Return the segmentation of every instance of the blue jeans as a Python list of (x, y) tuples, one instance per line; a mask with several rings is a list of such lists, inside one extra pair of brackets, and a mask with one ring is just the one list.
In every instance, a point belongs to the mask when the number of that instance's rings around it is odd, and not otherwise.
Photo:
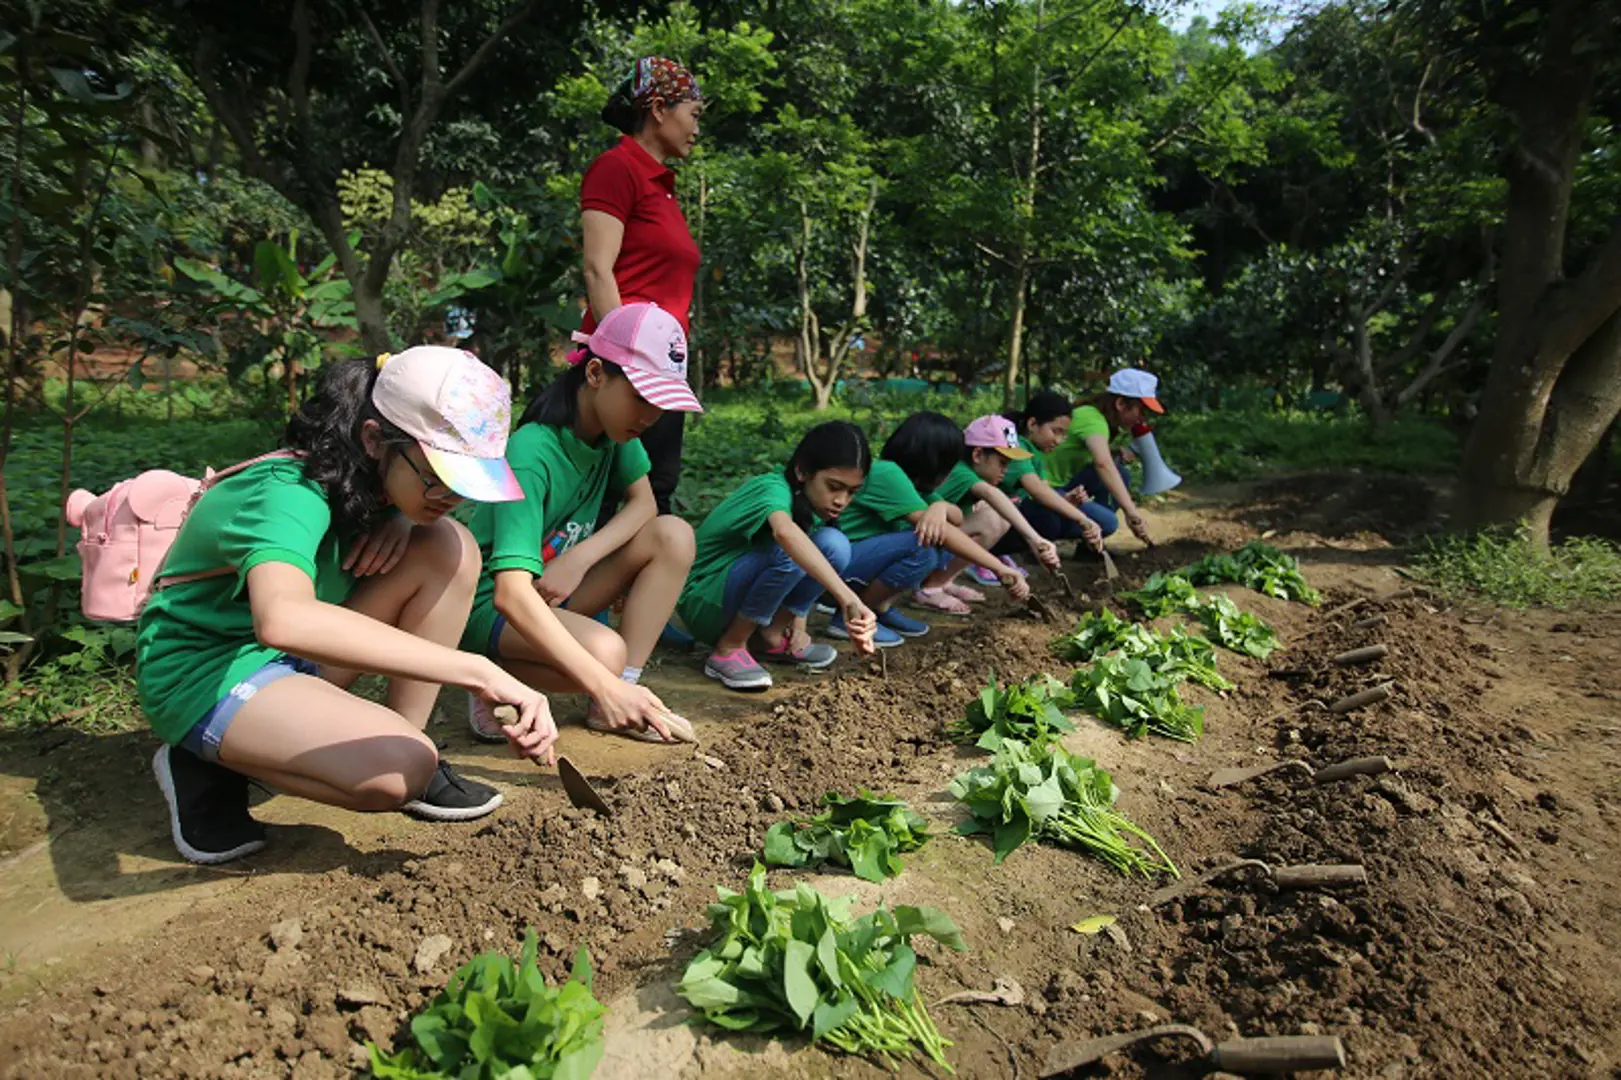
[[(1105, 537), (1112, 535), (1120, 528), (1116, 502), (1103, 485), (1095, 466), (1088, 466), (1079, 472), (1065, 485), (1057, 489), (1062, 495), (1082, 485), (1093, 498), (1078, 509), (1098, 525)], [(1026, 497), (1018, 505), (1029, 524), (1044, 538), (1054, 541), (1078, 539), (1082, 532), (1080, 525)], [(1010, 530), (993, 550), (996, 555), (1014, 554), (1024, 549), (1025, 544), (1015, 531)], [(1123, 478), (1128, 475), (1117, 457), (1116, 466)]]
[(844, 576), (847, 580), (869, 583), (876, 581), (897, 591), (915, 589), (933, 572), (940, 567), (941, 550), (920, 544), (916, 533), (911, 528), (900, 531), (882, 534), (851, 543), (851, 555)]
[(182, 738), (178, 745), (206, 761), (217, 762), (224, 733), (241, 707), (261, 689), (273, 682), (290, 675), (317, 675), (320, 668), (314, 662), (297, 657), (284, 655), (267, 663), (240, 681), (205, 713)]
[[(752, 550), (737, 560), (728, 572), (724, 594), (724, 605), (728, 622), (739, 614), (760, 626), (769, 626), (781, 609), (786, 608), (797, 617), (807, 615), (823, 588), (777, 544), (765, 548)], [(849, 540), (835, 528), (823, 527), (810, 534), (810, 538), (835, 571), (842, 576), (851, 558), (852, 546)]]

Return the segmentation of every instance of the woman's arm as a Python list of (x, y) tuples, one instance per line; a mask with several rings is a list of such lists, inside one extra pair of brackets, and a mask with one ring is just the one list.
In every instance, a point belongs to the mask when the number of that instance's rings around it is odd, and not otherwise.
[(581, 217), (583, 238), (584, 272), (588, 303), (591, 311), (598, 321), (621, 305), (620, 294), (614, 274), (614, 268), (621, 250), (625, 225), (620, 219), (600, 210), (583, 210)]
[(1131, 497), (1128, 487), (1116, 466), (1107, 436), (1100, 434), (1091, 434), (1085, 440), (1087, 449), (1091, 452), (1094, 466), (1104, 486), (1115, 500), (1124, 515), (1129, 517), (1137, 515), (1138, 511)]

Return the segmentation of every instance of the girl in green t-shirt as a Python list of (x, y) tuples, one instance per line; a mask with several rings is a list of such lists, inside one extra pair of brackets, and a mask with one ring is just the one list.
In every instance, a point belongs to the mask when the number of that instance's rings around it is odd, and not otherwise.
[(1125, 368), (1113, 373), (1105, 391), (1075, 408), (1067, 438), (1046, 458), (1067, 497), (1098, 523), (1106, 537), (1118, 530), (1117, 510), (1140, 541), (1153, 543), (1146, 520), (1132, 497), (1122, 464), (1135, 460), (1130, 448), (1114, 453), (1110, 444), (1143, 424), (1146, 412), (1165, 412), (1157, 397), (1157, 377), (1141, 369)]
[(850, 557), (850, 542), (837, 528), (817, 523), (836, 521), (866, 480), (870, 458), (867, 441), (858, 426), (839, 420), (818, 425), (804, 436), (784, 469), (746, 480), (708, 515), (697, 531), (697, 557), (678, 606), (682, 619), (696, 639), (715, 643), (704, 672), (733, 690), (764, 690), (773, 681), (755, 657), (821, 669), (832, 664), (838, 655), (832, 647), (811, 641), (805, 624), (812, 605), (824, 590), (832, 594), (861, 653), (873, 653), (876, 617), (841, 578)]
[[(191, 861), (217, 864), (260, 850), (266, 833), (247, 811), (249, 777), (287, 793), (359, 811), (403, 810), (434, 820), (464, 820), (487, 814), (502, 801), (497, 790), (453, 773), (423, 730), (442, 684), (458, 685), (494, 704), (514, 704), (520, 718), (503, 732), (519, 755), (550, 761), (556, 732), (545, 698), (488, 660), (455, 649), (478, 578), (478, 553), (466, 529), (446, 514), (464, 499), (503, 500), (521, 494), (503, 457), (511, 403), (504, 380), (464, 350), (420, 346), (378, 361), (350, 361), (325, 367), (316, 391), (286, 426), (288, 453), (251, 464), (204, 489), (176, 536), (136, 630), (136, 681), (143, 708), (164, 744), (153, 763), (178, 849)], [(390, 678), (382, 705), (348, 692), (362, 671)], [(392, 506), (403, 525), (383, 528), (379, 518)]]
[[(1103, 539), (1099, 527), (1070, 499), (1052, 487), (1046, 475), (1042, 456), (1062, 443), (1071, 423), (1069, 399), (1055, 392), (1043, 390), (1033, 395), (1023, 410), (1003, 414), (1016, 426), (1022, 447), (1033, 454), (1029, 459), (1010, 463), (1001, 485), (1003, 490), (1017, 501), (1022, 514), (1035, 530), (1049, 540), (1079, 537), (1094, 550), (1101, 550)], [(1019, 540), (1009, 534), (992, 549), (1007, 562), (1011, 563), (1011, 554), (1018, 549)]]
[[(507, 454), (525, 496), (522, 502), (477, 508), (469, 523), (485, 561), (462, 647), (496, 660), (530, 684), (557, 691), (586, 693), (592, 701), (585, 723), (594, 729), (660, 742), (692, 739), (691, 727), (638, 681), (680, 595), (695, 553), (693, 529), (678, 517), (658, 515), (648, 476), (650, 461), (637, 437), (667, 411), (702, 411), (686, 382), (686, 339), (677, 320), (654, 303), (633, 303), (610, 311), (590, 337), (575, 335), (587, 347), (571, 357), (572, 366), (533, 401), (513, 437)], [(469, 700), (469, 721), (475, 736), (489, 740), (500, 738), (500, 729), (482, 702)], [(603, 496), (608, 489), (625, 491), (625, 503), (602, 529), (596, 528)], [(594, 618), (622, 599), (623, 610), (618, 633)]]
[[(962, 531), (963, 515), (958, 506), (945, 502), (928, 503), (921, 492), (935, 490), (963, 457), (963, 430), (947, 417), (935, 412), (918, 412), (907, 418), (892, 434), (861, 491), (839, 520), (839, 529), (851, 540), (851, 555), (845, 578), (865, 583), (860, 598), (879, 613), (876, 643), (882, 647), (897, 645), (905, 638), (926, 635), (930, 625), (893, 608), (895, 597), (913, 590), (955, 555), (997, 574), (1020, 602), (1028, 597), (1028, 586), (1017, 572), (1000, 564), (992, 554)], [(847, 636), (843, 621), (836, 614), (827, 631), (834, 637)]]
[[(1060, 562), (1057, 548), (1034, 529), (1000, 486), (1011, 464), (1031, 459), (1031, 452), (1020, 446), (1014, 424), (1003, 416), (993, 414), (976, 419), (963, 430), (964, 457), (928, 496), (931, 502), (950, 502), (964, 515), (963, 532), (989, 550), (1012, 529), (1020, 535), (1041, 564), (1056, 571)], [(953, 556), (914, 592), (914, 602), (920, 606), (958, 614), (969, 614), (969, 604), (984, 601), (984, 594), (955, 582), (958, 575), (969, 566), (968, 560)]]

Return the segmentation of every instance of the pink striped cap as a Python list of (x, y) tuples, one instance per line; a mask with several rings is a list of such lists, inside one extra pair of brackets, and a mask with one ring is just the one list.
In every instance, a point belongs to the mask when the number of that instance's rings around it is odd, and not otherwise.
[(592, 354), (621, 367), (637, 392), (645, 401), (665, 411), (702, 412), (702, 407), (686, 381), (687, 361), (687, 341), (679, 320), (653, 302), (638, 302), (622, 306), (610, 312), (589, 336), (577, 331), (572, 336), (573, 340), (586, 345)]

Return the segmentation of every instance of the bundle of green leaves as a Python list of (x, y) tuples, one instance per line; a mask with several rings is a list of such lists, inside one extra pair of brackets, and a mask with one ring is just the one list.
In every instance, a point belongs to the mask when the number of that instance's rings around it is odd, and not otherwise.
[(919, 849), (930, 837), (926, 821), (903, 801), (863, 791), (855, 798), (846, 798), (833, 791), (822, 798), (826, 809), (809, 819), (779, 822), (771, 826), (765, 837), (763, 854), (766, 865), (799, 868), (829, 862), (848, 867), (863, 880), (878, 882), (897, 875), (904, 869), (899, 854)]
[(998, 746), (991, 763), (959, 775), (950, 786), (951, 793), (968, 807), (974, 818), (957, 829), (964, 834), (989, 834), (997, 863), (1032, 838), (1089, 853), (1122, 873), (1149, 876), (1161, 873), (1180, 875), (1154, 839), (1113, 808), (1119, 793), (1109, 774), (1089, 759), (1073, 755), (1055, 743), (1033, 746), (1008, 738)]
[(1155, 650), (1133, 654), (1149, 663), (1156, 673), (1178, 680), (1187, 679), (1213, 690), (1221, 691), (1233, 689), (1234, 684), (1221, 675), (1214, 663), (1214, 646), (1207, 638), (1192, 633), (1182, 626), (1175, 626), (1167, 635), (1159, 636)]
[(969, 703), (964, 716), (948, 725), (948, 732), (960, 742), (974, 741), (979, 748), (994, 751), (1003, 739), (1012, 738), (1031, 743), (1043, 742), (1074, 730), (1073, 726), (1063, 714), (1062, 709), (1069, 706), (1069, 692), (1062, 682), (1044, 674), (1001, 688), (993, 673), (986, 687)]
[(1224, 647), (1263, 660), (1278, 647), (1277, 635), (1263, 620), (1238, 608), (1229, 598), (1221, 595), (1211, 595), (1190, 610), (1211, 636)]
[(1233, 583), (1279, 599), (1303, 601), (1316, 606), (1320, 601), (1320, 594), (1308, 584), (1301, 573), (1296, 559), (1260, 541), (1252, 541), (1231, 554), (1209, 554), (1180, 572), (1194, 585)]
[(560, 987), (550, 987), (537, 968), (537, 934), (527, 931), (518, 964), (502, 953), (479, 954), (456, 972), (446, 987), (411, 1023), (413, 1045), (387, 1056), (372, 1042), (367, 1045), (373, 1077), (389, 1080), (587, 1080), (603, 1054), (602, 1019), (606, 1011), (592, 993), (592, 969), (585, 947), (578, 950), (569, 979)]
[(949, 918), (935, 909), (900, 906), (849, 919), (849, 898), (833, 900), (806, 885), (776, 893), (766, 887), (766, 868), (756, 863), (743, 893), (717, 888), (719, 901), (707, 909), (717, 938), (690, 962), (676, 990), (708, 1021), (726, 1029), (759, 1033), (800, 1032), (851, 1054), (880, 1057), (887, 1064), (918, 1051), (952, 1072), (943, 1052), (951, 1044), (940, 1035), (913, 985), (917, 958), (910, 941), (923, 934), (956, 951), (967, 951), (959, 930)]
[(1175, 627), (1165, 636), (1144, 625), (1124, 620), (1107, 608), (1099, 612), (1088, 612), (1079, 621), (1074, 630), (1053, 642), (1053, 652), (1063, 659), (1087, 663), (1110, 653), (1142, 660), (1156, 672), (1178, 681), (1190, 679), (1214, 690), (1229, 690), (1233, 685), (1220, 674), (1213, 662), (1214, 648), (1206, 638), (1191, 634), (1183, 627)]
[(1119, 649), (1140, 650), (1155, 636), (1147, 626), (1121, 618), (1110, 609), (1105, 608), (1099, 611), (1087, 611), (1078, 621), (1073, 630), (1054, 641), (1051, 647), (1055, 656), (1066, 661), (1083, 663)]
[(1146, 618), (1150, 619), (1185, 610), (1198, 601), (1199, 595), (1192, 583), (1184, 576), (1174, 573), (1155, 572), (1139, 590), (1117, 593), (1117, 599), (1134, 607)]
[(1181, 741), (1194, 742), (1203, 733), (1203, 707), (1183, 703), (1176, 688), (1181, 677), (1157, 671), (1145, 660), (1121, 655), (1103, 657), (1075, 673), (1071, 686), (1075, 705), (1123, 729), (1134, 738), (1150, 732)]

